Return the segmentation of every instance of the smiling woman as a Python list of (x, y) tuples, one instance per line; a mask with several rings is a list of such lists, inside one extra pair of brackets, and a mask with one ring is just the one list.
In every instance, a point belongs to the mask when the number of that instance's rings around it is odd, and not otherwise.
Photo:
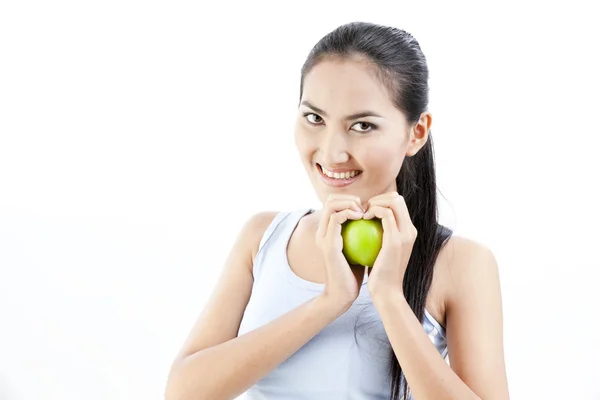
[[(249, 218), (239, 234), (214, 292), (173, 363), (166, 388), (166, 399), (231, 399), (245, 392), (248, 399), (437, 399), (509, 399), (504, 361), (501, 296), (496, 262), (491, 250), (473, 240), (459, 237), (437, 222), (437, 192), (431, 131), (432, 116), (428, 109), (428, 67), (416, 38), (401, 29), (356, 21), (342, 26), (324, 36), (311, 51), (302, 69), (299, 106), (294, 135), (296, 148), (323, 208), (260, 213)], [(381, 247), (371, 268), (350, 263), (344, 258), (342, 228), (347, 221), (379, 218), (383, 232)], [(356, 330), (357, 320), (365, 318), (373, 323), (366, 332)]]

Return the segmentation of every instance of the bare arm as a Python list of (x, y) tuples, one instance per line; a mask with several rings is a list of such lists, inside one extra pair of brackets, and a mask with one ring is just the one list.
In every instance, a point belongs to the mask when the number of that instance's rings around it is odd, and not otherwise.
[(237, 337), (240, 323), (252, 290), (252, 261), (257, 251), (260, 238), (274, 217), (275, 213), (262, 213), (254, 216), (245, 225), (231, 251), (217, 286), (180, 352), (171, 367), (165, 391), (166, 400), (232, 399), (240, 395), (290, 356), (345, 311), (327, 300), (323, 295), (319, 295), (258, 329)]
[(452, 276), (451, 280), (454, 284), (447, 302), (447, 332), (449, 361), (452, 368), (465, 383), (484, 400), (509, 400), (509, 393), (504, 354), (504, 345), (502, 297), (498, 264), (491, 250), (480, 244), (463, 238), (462, 246), (457, 246), (456, 261), (451, 264), (450, 272)]
[(322, 296), (317, 296), (307, 302), (264, 326), (221, 344), (201, 350), (178, 361), (173, 368), (166, 396), (167, 400), (234, 399), (288, 358), (341, 314), (332, 308)]
[[(504, 361), (503, 346), (501, 296), (497, 264), (490, 250), (474, 242), (460, 238), (461, 250), (456, 250), (456, 258), (450, 268), (452, 285), (447, 302), (447, 332), (450, 366), (445, 362), (431, 342), (401, 293), (374, 300), (412, 393), (416, 399), (462, 399), (509, 400)], [(458, 238), (454, 237), (448, 245), (453, 247)]]

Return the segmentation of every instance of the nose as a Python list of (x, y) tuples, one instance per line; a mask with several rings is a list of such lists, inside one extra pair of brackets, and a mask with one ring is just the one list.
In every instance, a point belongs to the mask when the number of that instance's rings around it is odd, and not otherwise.
[(330, 129), (324, 135), (320, 146), (322, 163), (328, 166), (333, 166), (345, 163), (349, 158), (347, 140), (344, 132), (332, 129)]

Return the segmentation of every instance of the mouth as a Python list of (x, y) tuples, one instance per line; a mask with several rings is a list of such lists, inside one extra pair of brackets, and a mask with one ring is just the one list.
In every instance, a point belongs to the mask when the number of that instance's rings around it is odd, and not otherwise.
[(359, 170), (328, 171), (325, 167), (325, 169), (319, 164), (317, 162), (316, 167), (319, 173), (320, 178), (326, 185), (334, 187), (342, 187), (347, 186), (359, 179), (363, 171)]

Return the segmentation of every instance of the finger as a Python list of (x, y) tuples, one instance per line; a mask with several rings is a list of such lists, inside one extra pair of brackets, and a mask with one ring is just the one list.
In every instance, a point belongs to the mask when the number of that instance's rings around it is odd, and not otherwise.
[(338, 241), (336, 246), (343, 242), (341, 236), (342, 224), (348, 220), (356, 220), (362, 218), (362, 213), (354, 211), (349, 209), (346, 209), (332, 214), (327, 226), (326, 230), (326, 234), (323, 239), (327, 238), (326, 241), (328, 247), (334, 244), (336, 240)]
[(398, 230), (402, 230), (404, 226), (405, 227), (409, 227), (414, 226), (411, 219), (404, 197), (400, 195), (396, 192), (390, 192), (387, 196), (374, 199), (371, 203), (373, 204), (391, 208), (393, 210), (398, 227)]
[(370, 218), (372, 213), (369, 212), (371, 206), (379, 206), (389, 208), (393, 211), (395, 224), (398, 230), (401, 230), (404, 224), (405, 216), (408, 216), (408, 211), (401, 196), (397, 195), (398, 196), (392, 196), (384, 197), (370, 201), (370, 206), (365, 215), (366, 219)]
[(361, 219), (363, 215), (362, 212), (357, 212), (350, 209), (346, 209), (332, 214), (328, 224), (327, 234), (330, 238), (341, 234), (342, 224), (348, 220), (356, 220)]
[(356, 199), (352, 198), (344, 198), (346, 199), (330, 200), (325, 204), (317, 232), (318, 237), (324, 237), (327, 231), (327, 228), (332, 215), (335, 213), (345, 210), (352, 210), (360, 214), (361, 218), (364, 211), (363, 211), (359, 204), (357, 204)]
[[(396, 222), (393, 211), (390, 208), (377, 205), (372, 205), (369, 209), (368, 213), (372, 214), (375, 217), (381, 219), (384, 232), (384, 238), (390, 236), (390, 234), (398, 233), (397, 223)], [(365, 214), (363, 218), (367, 219)], [(389, 235), (385, 235), (386, 232)]]
[[(348, 195), (344, 195), (344, 197), (339, 197), (337, 196), (330, 196), (330, 197), (325, 204), (323, 210), (328, 212), (330, 216), (330, 214), (334, 212), (340, 211), (345, 208), (351, 208), (362, 212), (366, 211), (361, 206), (360, 198), (358, 196)], [(324, 215), (324, 218), (328, 218), (328, 215)]]

